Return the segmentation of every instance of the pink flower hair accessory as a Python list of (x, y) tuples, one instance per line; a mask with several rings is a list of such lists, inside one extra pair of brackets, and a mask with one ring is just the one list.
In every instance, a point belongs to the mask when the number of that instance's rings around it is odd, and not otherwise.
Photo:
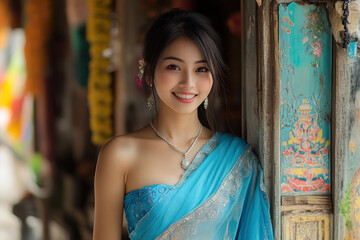
[(139, 86), (143, 86), (144, 78), (144, 59), (145, 58), (141, 57), (138, 62), (138, 67), (137, 78), (136, 76), (137, 83)]

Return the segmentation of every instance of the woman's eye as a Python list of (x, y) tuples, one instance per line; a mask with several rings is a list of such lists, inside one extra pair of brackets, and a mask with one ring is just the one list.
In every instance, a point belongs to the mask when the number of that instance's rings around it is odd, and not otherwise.
[(180, 68), (178, 66), (174, 65), (169, 65), (167, 68), (171, 70), (180, 70)]
[(196, 70), (198, 72), (207, 72), (208, 70), (209, 69), (205, 67), (201, 67)]

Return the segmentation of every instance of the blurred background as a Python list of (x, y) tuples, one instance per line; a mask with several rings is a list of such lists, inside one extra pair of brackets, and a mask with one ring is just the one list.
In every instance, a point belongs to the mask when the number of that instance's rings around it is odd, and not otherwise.
[[(221, 119), (229, 116), (231, 130), (239, 136), (243, 135), (241, 95), (241, 30), (240, 1), (236, 0), (101, 0), (0, 0), (0, 240), (71, 239), (91, 239), (92, 232), (94, 199), (93, 192), (93, 181), (98, 152), (103, 144), (113, 136), (133, 131), (146, 125), (152, 117), (146, 103), (147, 97), (143, 89), (136, 84), (137, 60), (141, 58), (144, 35), (148, 27), (157, 16), (170, 9), (176, 7), (202, 13), (211, 19), (214, 26), (223, 39), (225, 60), (230, 68), (227, 98), (229, 111), (222, 110), (225, 103), (220, 101), (215, 103), (221, 113)], [(230, 131), (229, 126), (224, 120), (219, 123), (221, 131)], [(126, 232), (126, 221), (123, 228)]]

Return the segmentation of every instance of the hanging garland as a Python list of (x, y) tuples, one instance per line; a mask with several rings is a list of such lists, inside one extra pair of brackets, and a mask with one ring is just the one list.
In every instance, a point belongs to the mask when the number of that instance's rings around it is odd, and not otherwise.
[(47, 59), (47, 48), (46, 48), (50, 32), (51, 16), (51, 0), (27, 0), (25, 8), (26, 14), (26, 19), (25, 36), (26, 40), (24, 50), (26, 62), (26, 70), (27, 74), (26, 89), (30, 92), (35, 95), (40, 92), (42, 92), (42, 88), (44, 87), (45, 71)]
[(88, 88), (88, 95), (90, 114), (90, 126), (92, 133), (91, 139), (94, 144), (101, 145), (105, 143), (113, 134), (113, 122), (112, 118), (113, 112), (113, 107), (112, 80), (110, 75), (107, 71), (111, 61), (103, 56), (103, 51), (109, 48), (110, 44), (110, 17), (112, 0), (88, 0), (89, 6), (89, 19), (87, 23), (87, 39), (90, 45), (90, 56)]

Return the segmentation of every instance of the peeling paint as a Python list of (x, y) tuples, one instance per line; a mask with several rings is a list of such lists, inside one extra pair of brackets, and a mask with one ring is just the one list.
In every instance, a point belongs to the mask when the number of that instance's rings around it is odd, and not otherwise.
[[(294, 24), (289, 17), (283, 17), (282, 20), (286, 22), (288, 25), (293, 26), (294, 26)], [(292, 15), (292, 11), (290, 11), (290, 15)]]
[(283, 26), (281, 26), (281, 29), (288, 34), (292, 33), (291, 32), (291, 29)]
[[(331, 30), (334, 37), (337, 43), (341, 44), (342, 42), (341, 36), (340, 34), (343, 30), (344, 32), (344, 27), (342, 23), (343, 9), (342, 11), (343, 1), (338, 1), (333, 3), (329, 3), (329, 18), (331, 25)], [(348, 26), (351, 38), (352, 39), (360, 39), (360, 0), (357, 0), (353, 1), (349, 1), (349, 16), (348, 21), (351, 23)]]
[[(348, 160), (350, 164), (348, 171), (349, 175), (353, 177), (347, 180), (351, 182), (345, 192), (344, 197), (340, 203), (340, 211), (344, 218), (345, 222), (344, 228), (346, 231), (345, 239), (360, 239), (360, 163), (359, 165), (360, 159), (360, 106), (360, 88), (355, 95), (355, 117), (353, 125), (351, 127), (350, 132), (349, 149)], [(358, 170), (354, 173), (354, 169)]]
[(335, 104), (336, 115), (335, 126), (336, 135), (334, 147), (334, 156), (337, 160), (334, 165), (336, 170), (334, 176), (336, 180), (334, 183), (334, 239), (346, 240), (351, 239), (360, 239), (360, 204), (359, 200), (360, 192), (359, 176), (360, 168), (360, 75), (360, 55), (353, 58), (348, 57), (347, 49), (342, 49), (339, 44), (336, 48), (336, 80), (335, 93), (336, 97)]
[(309, 214), (298, 214), (294, 216), (290, 216), (284, 215), (284, 222), (283, 239), (319, 239), (330, 240), (330, 216), (326, 215), (320, 214), (316, 216), (312, 216)]
[(255, 24), (255, 15), (252, 15), (250, 16), (248, 21), (249, 25), (246, 36), (247, 36), (247, 39), (251, 39), (255, 37), (255, 31), (256, 33)]

